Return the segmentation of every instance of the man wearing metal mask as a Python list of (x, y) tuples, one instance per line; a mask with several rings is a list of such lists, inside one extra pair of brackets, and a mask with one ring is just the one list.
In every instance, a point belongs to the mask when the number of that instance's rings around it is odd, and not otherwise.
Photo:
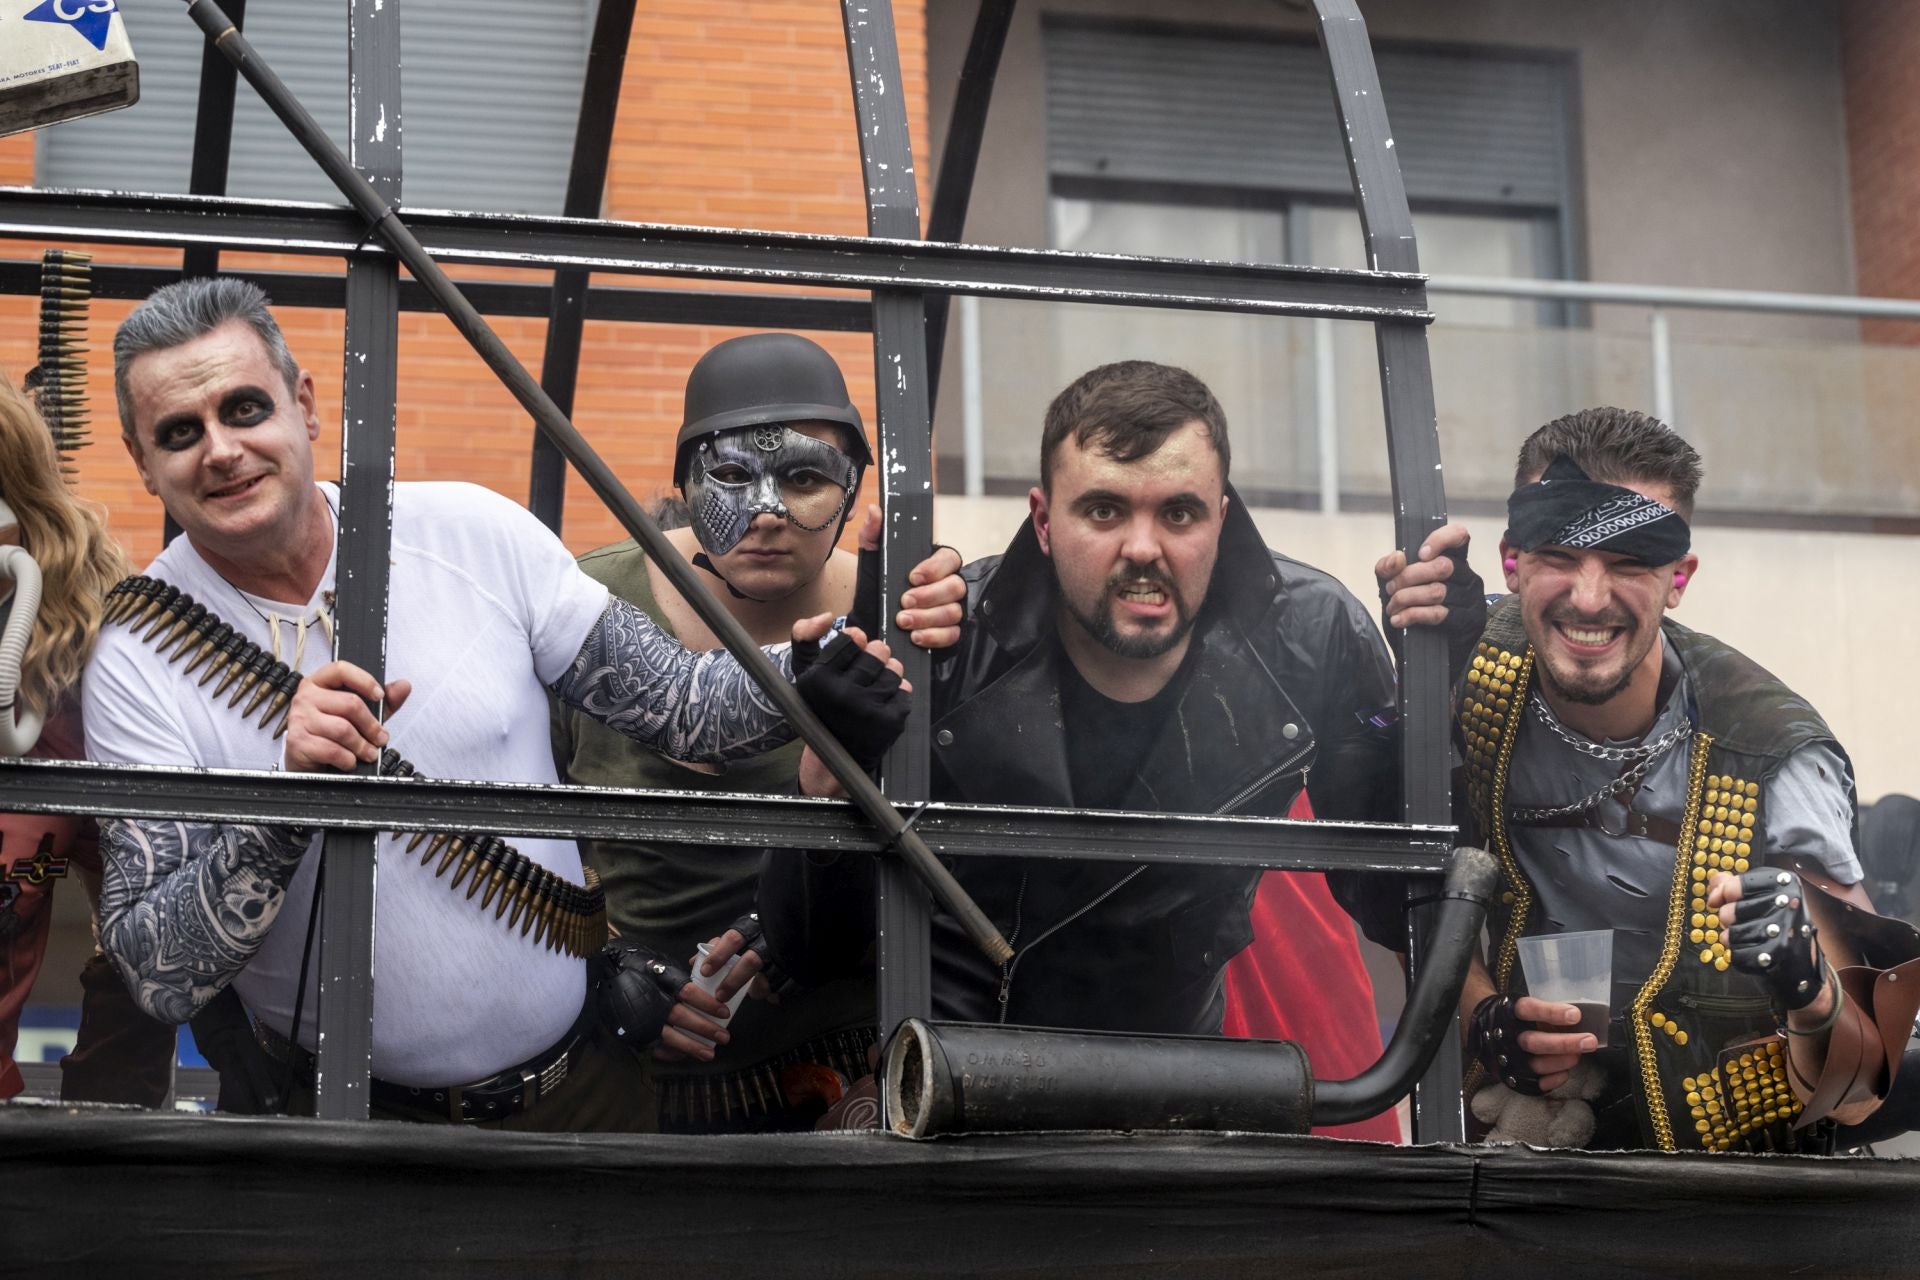
[(758, 334), (723, 342), (704, 355), (688, 376), (685, 417), (676, 441), (675, 483), (685, 496), (700, 550), (692, 562), (722, 580), (735, 597), (762, 602), (782, 599), (820, 576), (852, 511), (862, 473), (872, 460), (858, 412), (831, 357), (815, 343), (794, 334)]
[[(871, 460), (860, 417), (838, 367), (824, 348), (796, 334), (766, 333), (733, 338), (710, 349), (690, 371), (673, 475), (690, 512), (691, 527), (670, 528), (667, 536), (692, 563), (724, 583), (723, 602), (751, 635), (786, 635), (795, 618), (852, 612), (860, 561), (836, 545), (855, 507), (862, 473)], [(759, 850), (588, 840), (581, 849), (606, 886), (608, 918), (626, 941), (642, 943), (657, 953), (660, 985), (679, 1000), (652, 1055), (663, 1131), (677, 1132), (765, 1131), (809, 1127), (847, 1079), (863, 1073), (875, 1006), (870, 978), (850, 978), (774, 1004), (749, 1000), (729, 1022), (725, 1007), (688, 980), (696, 945), (724, 932), (751, 911), (760, 864)], [(792, 794), (800, 752), (786, 747), (718, 769), (669, 761), (563, 706), (553, 721), (555, 762), (568, 781), (588, 785)], [(697, 652), (720, 643), (630, 539), (583, 555), (582, 568)], [(965, 587), (956, 575), (959, 557), (945, 548), (915, 570), (897, 624), (926, 648), (949, 646), (958, 633)], [(877, 507), (863, 520), (862, 546), (877, 547), (880, 527)]]
[[(1504, 866), (1504, 891), (1488, 922), (1494, 955), (1470, 974), (1460, 1008), (1476, 1069), (1468, 1076), (1475, 1112), (1496, 1138), (1597, 1147), (1821, 1151), (1875, 1111), (1890, 1088), (1912, 1030), (1920, 938), (1907, 924), (1875, 916), (1861, 888), (1851, 769), (1841, 748), (1813, 707), (1730, 646), (1667, 619), (1699, 568), (1687, 523), (1701, 471), (1698, 454), (1664, 425), (1640, 413), (1602, 407), (1545, 425), (1522, 446), (1501, 554), (1508, 595), (1495, 606), (1455, 701), (1465, 772), (1462, 838), (1491, 848)], [(1577, 1006), (1530, 997), (1516, 954), (1522, 936), (1611, 930), (1612, 992), (1606, 1034), (1582, 1024)], [(1442, 620), (1452, 564), (1436, 554), (1409, 565), (1395, 553), (1377, 565), (1390, 617), (1416, 623)], [(1434, 542), (1464, 548), (1464, 531), (1450, 526)]]

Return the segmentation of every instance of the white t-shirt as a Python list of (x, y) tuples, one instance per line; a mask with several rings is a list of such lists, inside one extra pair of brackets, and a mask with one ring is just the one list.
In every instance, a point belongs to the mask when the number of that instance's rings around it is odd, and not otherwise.
[[(547, 686), (565, 673), (608, 603), (608, 589), (580, 572), (564, 546), (524, 509), (482, 487), (455, 483), (410, 483), (395, 486), (386, 678), (412, 680), (412, 695), (387, 721), (392, 747), (430, 778), (546, 783), (557, 781), (548, 741)], [(438, 878), (405, 850), (406, 837), (381, 835), (376, 897), (373, 1073), (398, 1084), (443, 1085), (478, 1079), (523, 1061), (557, 1041), (579, 1014), (586, 988), (582, 961), (532, 940)], [(281, 743), (235, 708), (166, 661), (127, 626), (104, 627), (83, 687), (88, 755), (94, 760), (264, 770), (280, 768)], [(221, 578), (182, 537), (148, 566), (147, 574), (172, 583), (292, 667), (309, 674), (332, 659), (332, 641), (318, 620), (335, 579), (331, 562), (313, 599), (301, 608), (246, 596)], [(251, 1010), (283, 1035), (289, 1032), (317, 860), (318, 836), (293, 878), (274, 928), (233, 985)], [(509, 842), (543, 867), (577, 885), (583, 864), (573, 841), (514, 837)], [(318, 939), (299, 1040), (314, 1046)], [(337, 510), (337, 487), (319, 486)]]

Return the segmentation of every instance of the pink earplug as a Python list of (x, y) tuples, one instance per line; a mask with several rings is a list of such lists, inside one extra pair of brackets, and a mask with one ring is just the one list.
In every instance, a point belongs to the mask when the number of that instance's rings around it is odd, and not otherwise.
[(1673, 579), (1673, 587), (1678, 588), (1683, 587), (1689, 578), (1685, 572), (1676, 572)]
[(1503, 560), (1503, 566), (1506, 572), (1512, 573), (1517, 571), (1517, 558), (1513, 557), (1508, 557)]

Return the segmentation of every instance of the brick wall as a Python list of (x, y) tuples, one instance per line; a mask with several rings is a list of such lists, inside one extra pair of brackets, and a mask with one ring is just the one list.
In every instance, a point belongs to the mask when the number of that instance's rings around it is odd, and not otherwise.
[[(614, 140), (605, 216), (620, 219), (852, 234), (865, 232), (861, 173), (838, 5), (825, 0), (639, 0)], [(521, 410), (442, 317), (422, 314), (401, 316), (397, 471), (401, 479), (464, 479), (526, 501), (532, 428)], [(711, 328), (589, 323), (574, 414), (577, 425), (642, 500), (669, 487), (672, 444), (686, 371), (705, 348), (737, 331)], [(94, 446), (84, 453), (82, 492), (108, 506), (113, 529), (142, 564), (159, 548), (160, 515), (118, 442), (109, 368), (112, 331), (131, 304), (101, 301), (92, 307)], [(337, 475), (342, 335), (341, 313), (288, 308), (279, 313), (295, 354), (318, 380), (325, 433), (316, 448), (321, 477)], [(916, 158), (928, 155), (923, 4), (902, 0), (894, 6)], [(28, 299), (0, 297), (0, 372), (13, 378), (31, 361), (37, 312)], [(623, 535), (578, 479), (569, 479), (565, 535), (568, 545), (580, 551)], [(814, 334), (842, 363), (857, 403), (871, 423), (873, 375), (870, 338), (861, 334)], [(499, 318), (493, 323), (521, 359), (538, 373), (545, 321)], [(31, 137), (0, 139), (0, 185), (31, 181)], [(103, 260), (177, 263), (173, 252), (101, 248), (92, 250)], [(334, 269), (328, 260), (234, 257), (231, 261), (263, 267)], [(0, 257), (25, 259), (47, 246), (14, 242), (0, 249)], [(687, 286), (685, 282), (601, 276), (600, 281)], [(533, 273), (491, 272), (531, 280)]]
[[(1841, 12), (1851, 194), (1859, 293), (1865, 295), (1920, 298), (1920, 172), (1920, 7), (1907, 0), (1845, 0)], [(1920, 344), (1920, 325), (1869, 322), (1862, 327), (1869, 341)]]

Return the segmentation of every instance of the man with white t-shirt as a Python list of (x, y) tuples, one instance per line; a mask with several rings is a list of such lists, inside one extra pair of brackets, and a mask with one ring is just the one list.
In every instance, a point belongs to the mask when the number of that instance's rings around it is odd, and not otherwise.
[[(116, 382), (125, 442), (146, 485), (184, 530), (109, 615), (134, 625), (105, 627), (84, 681), (88, 755), (100, 761), (299, 771), (351, 768), (390, 747), (424, 776), (548, 783), (556, 780), (546, 740), (547, 691), (677, 758), (721, 761), (759, 753), (791, 736), (779, 712), (728, 654), (692, 654), (576, 568), (564, 546), (518, 505), (471, 484), (399, 484), (394, 489), (387, 657), (392, 670), (413, 676), (381, 685), (362, 669), (330, 659), (338, 489), (313, 482), (312, 443), (320, 431), (312, 376), (295, 364), (258, 288), (233, 280), (187, 280), (159, 291), (127, 318), (116, 337)], [(547, 1129), (651, 1129), (654, 1100), (632, 1052), (600, 1047), (587, 997), (588, 962), (605, 937), (598, 898), (569, 839), (433, 841), (421, 862), (403, 837), (381, 836), (371, 1094), (376, 1114)], [(318, 836), (291, 827), (114, 820), (103, 829), (102, 941), (148, 1013), (175, 1022), (191, 1018), (231, 983), (269, 1055), (297, 1080), (315, 1040), (311, 917)], [(272, 730), (284, 703), (284, 743)], [(877, 644), (859, 662), (887, 660)]]

